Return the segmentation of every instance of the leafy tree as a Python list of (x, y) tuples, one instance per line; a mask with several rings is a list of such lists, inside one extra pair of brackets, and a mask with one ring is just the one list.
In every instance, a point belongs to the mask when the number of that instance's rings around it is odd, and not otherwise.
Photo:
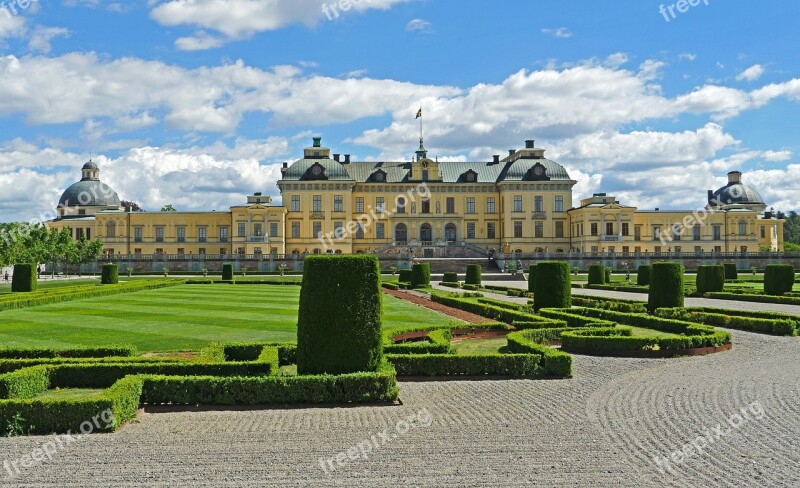
[(172, 204), (166, 204), (168, 205), (164, 205), (161, 209), (161, 212), (177, 212), (177, 211)]
[(145, 210), (140, 207), (137, 202), (123, 200), (122, 202), (121, 200), (121, 206), (125, 208), (127, 210), (128, 208), (132, 212), (145, 212)]

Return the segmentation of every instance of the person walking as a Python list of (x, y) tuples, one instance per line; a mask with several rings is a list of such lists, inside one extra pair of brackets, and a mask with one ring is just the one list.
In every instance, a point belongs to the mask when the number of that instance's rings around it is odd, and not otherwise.
[(9, 274), (7, 270), (4, 275), (4, 280), (5, 282), (9, 282)]

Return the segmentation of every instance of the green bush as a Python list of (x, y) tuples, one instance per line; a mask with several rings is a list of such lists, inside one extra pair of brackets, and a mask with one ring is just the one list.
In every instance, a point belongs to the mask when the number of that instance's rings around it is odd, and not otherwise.
[(51, 358), (93, 358), (116, 357), (127, 357), (134, 356), (137, 352), (136, 346), (131, 345), (122, 345), (118, 346), (94, 347), (60, 348), (24, 348), (4, 347), (0, 348), (0, 359), (28, 359)]
[(768, 265), (765, 267), (764, 282), (764, 292), (768, 295), (779, 296), (791, 291), (794, 283), (795, 275), (793, 265)]
[(411, 284), (412, 288), (428, 287), (430, 284), (430, 263), (417, 263), (412, 265)]
[(712, 265), (710, 266), (699, 266), (697, 272), (696, 285), (697, 289), (697, 293), (702, 294), (709, 292), (722, 292), (724, 288), (726, 275), (724, 266)]
[(604, 272), (605, 282), (607, 283), (611, 283), (612, 269), (609, 267), (604, 267)]
[(476, 285), (480, 286), (482, 279), (482, 269), (480, 265), (472, 264), (468, 265), (466, 271), (465, 284)]
[(702, 323), (707, 325), (784, 336), (794, 336), (797, 332), (797, 321), (789, 318), (762, 318), (739, 316), (737, 312), (733, 311), (726, 313), (712, 313), (689, 309), (677, 308), (663, 308), (655, 311), (655, 316)]
[(559, 322), (531, 314), (503, 307), (488, 304), (478, 303), (470, 299), (462, 298), (450, 297), (434, 293), (430, 296), (432, 301), (456, 308), (488, 318), (510, 324), (516, 321), (523, 322), (535, 322), (540, 323), (542, 327), (557, 327), (561, 326)]
[(443, 278), (443, 282), (451, 283), (455, 283), (459, 282), (457, 273), (453, 272), (445, 272)]
[(780, 296), (775, 296), (759, 294), (744, 294), (738, 293), (725, 292), (721, 293), (709, 293), (704, 296), (707, 298), (712, 298), (738, 301), (764, 303), (772, 303), (792, 305), (800, 305), (800, 297)]
[(37, 272), (36, 265), (32, 264), (15, 264), (14, 267), (12, 281), (12, 293), (27, 293), (36, 291), (37, 287)]
[(424, 354), (422, 355), (387, 355), (387, 359), (393, 364), (397, 371), (398, 376), (492, 376), (525, 377), (541, 376), (543, 372), (541, 354), (490, 354), (482, 355)]
[(398, 282), (403, 283), (411, 283), (412, 279), (412, 270), (408, 269), (402, 269), (404, 270), (399, 270), (398, 274), (399, 278), (398, 277)]
[(382, 282), (381, 285), (384, 288), (391, 290), (398, 290), (399, 288), (399, 284), (390, 282)]
[(233, 264), (223, 264), (222, 268), (222, 272), (221, 279), (224, 281), (233, 281), (234, 269), (234, 268)]
[(651, 281), (651, 271), (652, 267), (649, 265), (642, 265), (638, 267), (637, 276), (637, 285), (642, 286), (648, 286)]
[(645, 303), (631, 300), (604, 298), (598, 297), (572, 296), (572, 306), (604, 309), (629, 313), (647, 313), (647, 307)]
[(321, 255), (306, 257), (299, 305), (297, 363), (299, 374), (339, 374), (363, 371), (375, 371), (380, 363), (382, 354), (381, 331), (382, 300), (380, 285), (380, 268), (376, 255), (361, 255), (349, 256)]
[(540, 343), (549, 340), (559, 340), (561, 331), (571, 329), (538, 329), (536, 330), (526, 330), (509, 333), (507, 337), (507, 350), (511, 353), (534, 354), (539, 354), (542, 358), (542, 365), (545, 375), (550, 377), (567, 378), (572, 376), (572, 356), (557, 349), (552, 348)]
[(101, 273), (101, 284), (106, 285), (119, 283), (118, 266), (117, 264), (107, 263), (102, 266)]
[(530, 265), (529, 269), (528, 280), (528, 292), (533, 292), (534, 290), (535, 285), (536, 265)]
[(543, 308), (571, 308), (571, 280), (568, 262), (542, 262), (537, 265), (535, 288), (534, 293), (534, 309), (538, 311)]
[(588, 285), (602, 285), (607, 282), (606, 275), (606, 267), (602, 265), (593, 265), (589, 267), (588, 274)]
[(46, 391), (50, 383), (49, 376), (50, 367), (46, 366), (36, 366), (18, 370), (18, 371), (0, 375), (0, 399), (21, 399), (32, 398)]
[(462, 285), (458, 282), (443, 282), (445, 281), (438, 283), (442, 286), (444, 286), (450, 288), (457, 288), (455, 289), (461, 288)]
[(653, 264), (651, 268), (650, 285), (648, 300), (648, 309), (651, 313), (658, 308), (684, 307), (684, 285), (683, 281), (684, 269), (680, 263), (666, 262)]
[(461, 286), (463, 289), (473, 291), (477, 291), (481, 289), (481, 286), (479, 285), (465, 284)]
[(738, 279), (738, 274), (737, 265), (734, 263), (726, 263), (722, 266), (724, 266), (724, 274), (726, 280), (734, 280)]

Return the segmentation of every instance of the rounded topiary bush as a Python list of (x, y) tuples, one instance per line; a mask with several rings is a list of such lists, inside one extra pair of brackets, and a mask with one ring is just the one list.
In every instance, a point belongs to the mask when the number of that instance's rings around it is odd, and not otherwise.
[(399, 270), (398, 275), (399, 276), (398, 281), (402, 283), (411, 283), (412, 277), (412, 270), (408, 269), (402, 269), (404, 270)]
[(793, 265), (768, 265), (765, 267), (764, 280), (764, 294), (780, 296), (792, 290), (795, 277)]
[(528, 280), (528, 291), (530, 292), (534, 292), (535, 287), (536, 265), (530, 265), (529, 269)]
[(724, 267), (717, 265), (698, 266), (696, 281), (697, 292), (701, 294), (711, 292), (722, 292), (724, 289), (725, 280), (726, 276)]
[(450, 283), (457, 283), (458, 281), (458, 276), (456, 272), (444, 272), (443, 282)]
[(222, 271), (222, 280), (225, 281), (229, 281), (233, 280), (233, 265), (231, 264), (223, 264)]
[(300, 297), (297, 338), (297, 374), (341, 374), (362, 371), (375, 371), (382, 358), (380, 267), (377, 257), (372, 255), (342, 256), (321, 255), (306, 257)]
[(536, 266), (534, 293), (534, 307), (536, 311), (543, 308), (571, 308), (571, 282), (570, 271), (568, 262), (553, 262), (541, 262)]
[(101, 271), (101, 284), (118, 284), (119, 278), (118, 265), (114, 264), (103, 264)]
[(32, 264), (15, 264), (14, 266), (12, 282), (12, 292), (19, 293), (23, 293), (36, 291), (37, 287), (37, 272), (36, 265)]
[(651, 281), (651, 273), (652, 267), (649, 265), (642, 265), (638, 267), (637, 278), (637, 285), (644, 286), (648, 286)]
[(733, 280), (738, 279), (738, 274), (737, 265), (734, 263), (724, 263), (724, 274), (726, 280)]
[(430, 285), (430, 263), (417, 263), (412, 266), (412, 270), (411, 283), (412, 288), (422, 287), (426, 287)]
[(652, 264), (650, 272), (650, 285), (648, 301), (648, 309), (651, 313), (658, 308), (671, 308), (684, 306), (684, 268), (681, 263), (667, 262)]
[(602, 285), (606, 283), (606, 278), (605, 267), (601, 265), (593, 265), (589, 267), (588, 274), (588, 285)]
[(471, 264), (473, 265), (468, 265), (466, 271), (465, 284), (476, 285), (480, 286), (482, 279), (482, 271), (481, 266), (476, 264)]
[(612, 268), (610, 267), (605, 267), (604, 273), (605, 275), (605, 280), (607, 284), (610, 283), (611, 283)]

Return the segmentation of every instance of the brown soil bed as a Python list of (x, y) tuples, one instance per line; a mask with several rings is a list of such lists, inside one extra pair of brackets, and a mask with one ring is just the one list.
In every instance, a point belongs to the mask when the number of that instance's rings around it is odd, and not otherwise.
[(473, 324), (478, 324), (490, 321), (483, 317), (478, 315), (463, 311), (459, 309), (434, 302), (428, 298), (424, 298), (414, 294), (399, 290), (394, 290), (384, 289), (383, 292), (395, 297), (435, 311), (454, 318)]

